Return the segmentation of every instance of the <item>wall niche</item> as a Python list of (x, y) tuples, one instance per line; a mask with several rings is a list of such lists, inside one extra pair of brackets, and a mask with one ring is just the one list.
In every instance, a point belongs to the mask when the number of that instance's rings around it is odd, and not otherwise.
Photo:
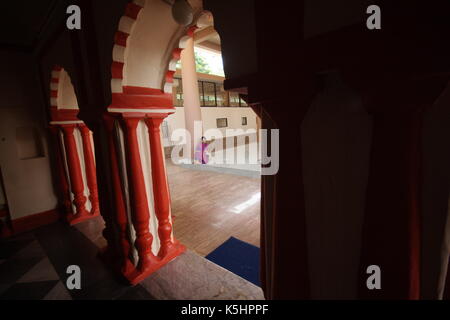
[(20, 127), (16, 128), (16, 145), (18, 156), (20, 160), (25, 160), (45, 157), (45, 154), (41, 138), (39, 132), (35, 127), (28, 127)]

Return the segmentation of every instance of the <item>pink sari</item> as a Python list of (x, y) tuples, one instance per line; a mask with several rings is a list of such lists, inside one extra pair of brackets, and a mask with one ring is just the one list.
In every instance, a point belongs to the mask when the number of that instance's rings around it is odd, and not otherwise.
[(201, 163), (202, 164), (207, 164), (209, 160), (209, 158), (206, 152), (206, 149), (208, 145), (207, 143), (200, 142), (197, 146), (195, 152), (195, 160)]

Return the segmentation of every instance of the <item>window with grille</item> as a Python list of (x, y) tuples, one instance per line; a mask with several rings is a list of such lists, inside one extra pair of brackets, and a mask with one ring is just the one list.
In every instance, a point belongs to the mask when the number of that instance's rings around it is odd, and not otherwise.
[(203, 94), (204, 96), (203, 105), (209, 107), (213, 107), (217, 106), (216, 99), (216, 84), (212, 82), (203, 82)]
[[(213, 82), (209, 81), (198, 80), (199, 95), (201, 107), (248, 107), (247, 103), (240, 97), (239, 93), (225, 91), (223, 84)], [(177, 78), (176, 77), (177, 83), (174, 87), (174, 101), (174, 105), (178, 107), (183, 107), (183, 90), (182, 83), (181, 79)]]
[(216, 120), (217, 128), (223, 128), (228, 126), (227, 118), (217, 118)]

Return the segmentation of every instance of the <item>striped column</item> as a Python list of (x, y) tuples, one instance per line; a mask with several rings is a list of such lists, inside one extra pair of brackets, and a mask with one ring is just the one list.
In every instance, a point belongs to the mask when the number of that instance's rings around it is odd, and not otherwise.
[(136, 239), (135, 243), (139, 256), (138, 271), (144, 272), (157, 262), (156, 258), (151, 250), (152, 247), (153, 237), (149, 230), (150, 211), (149, 211), (147, 195), (141, 160), (137, 134), (137, 127), (140, 120), (143, 120), (143, 117), (131, 116), (122, 115), (122, 121), (125, 133), (126, 155), (129, 169), (128, 174), (131, 211), (131, 215), (134, 228), (136, 232)]
[(106, 114), (103, 118), (107, 132), (110, 155), (110, 165), (114, 194), (116, 215), (115, 219), (119, 228), (119, 240), (121, 247), (121, 252), (120, 256), (122, 257), (120, 272), (126, 277), (134, 271), (134, 267), (130, 259), (131, 253), (131, 245), (128, 236), (128, 218), (121, 180), (120, 176), (119, 165), (117, 154), (118, 151), (116, 145), (114, 125), (116, 120), (112, 115)]
[(79, 127), (81, 133), (83, 145), (83, 150), (85, 167), (87, 183), (89, 190), (89, 199), (91, 203), (91, 215), (99, 215), (99, 207), (98, 190), (95, 163), (92, 145), (91, 133), (89, 129), (86, 125), (82, 124)]
[(85, 207), (86, 203), (86, 198), (84, 195), (84, 186), (82, 176), (81, 166), (76, 143), (74, 135), (75, 125), (73, 124), (61, 125), (63, 131), (64, 137), (64, 142), (70, 179), (71, 189), (74, 196), (73, 204), (75, 205), (76, 209), (75, 216), (70, 218), (68, 221), (72, 223), (71, 219), (72, 220), (78, 219), (77, 220), (86, 218), (89, 214)]
[(172, 233), (172, 227), (170, 219), (170, 201), (169, 190), (165, 168), (165, 163), (161, 141), (161, 135), (160, 126), (164, 118), (147, 118), (145, 122), (148, 128), (151, 154), (151, 159), (152, 177), (153, 185), (154, 203), (156, 215), (158, 219), (158, 233), (161, 245), (158, 255), (160, 257), (165, 257), (172, 248), (173, 244), (171, 239)]
[(126, 5), (125, 12), (119, 22), (119, 26), (114, 38), (113, 57), (113, 62), (111, 68), (111, 73), (112, 77), (111, 82), (111, 89), (113, 93), (117, 93), (122, 92), (123, 71), (125, 58), (125, 51), (128, 38), (135, 24), (139, 14), (145, 4), (145, 0), (134, 0)]

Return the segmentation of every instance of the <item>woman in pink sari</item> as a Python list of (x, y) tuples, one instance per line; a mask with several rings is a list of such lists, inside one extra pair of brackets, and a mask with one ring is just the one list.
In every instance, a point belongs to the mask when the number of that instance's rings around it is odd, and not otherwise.
[(206, 138), (203, 136), (202, 135), (201, 141), (197, 146), (195, 152), (195, 160), (200, 163), (203, 164), (207, 164), (209, 160), (209, 157), (206, 150), (208, 145), (206, 142)]

